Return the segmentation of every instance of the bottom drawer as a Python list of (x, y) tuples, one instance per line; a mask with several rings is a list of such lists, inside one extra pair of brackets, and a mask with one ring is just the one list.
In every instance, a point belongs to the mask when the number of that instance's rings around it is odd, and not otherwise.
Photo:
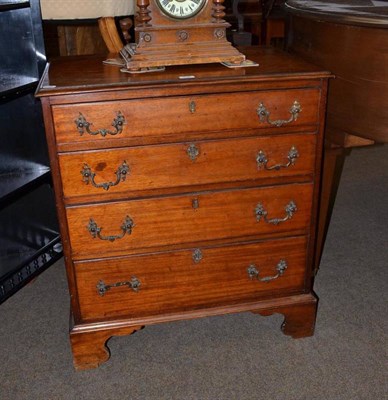
[(307, 240), (305, 236), (269, 241), (174, 251), (119, 258), (76, 262), (75, 269), (81, 315), (83, 320), (91, 320), (124, 317), (138, 317), (162, 314), (253, 300), (274, 295), (280, 295), (301, 290), (304, 286)]

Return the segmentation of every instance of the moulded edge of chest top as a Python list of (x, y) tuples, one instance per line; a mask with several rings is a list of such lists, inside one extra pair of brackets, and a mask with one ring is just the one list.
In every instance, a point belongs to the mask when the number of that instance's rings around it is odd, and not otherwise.
[(36, 93), (37, 97), (41, 97), (44, 104), (47, 100), (51, 105), (62, 104), (72, 104), (79, 103), (138, 99), (158, 97), (175, 96), (205, 95), (209, 94), (226, 93), (234, 93), (256, 91), (301, 89), (322, 88), (327, 78), (301, 79), (295, 76), (294, 79), (283, 80), (283, 79), (265, 81), (249, 80), (234, 80), (211, 83), (202, 81), (200, 82), (195, 81), (170, 84), (148, 85), (132, 87), (127, 86), (86, 88), (72, 89), (56, 89), (44, 91), (40, 90)]

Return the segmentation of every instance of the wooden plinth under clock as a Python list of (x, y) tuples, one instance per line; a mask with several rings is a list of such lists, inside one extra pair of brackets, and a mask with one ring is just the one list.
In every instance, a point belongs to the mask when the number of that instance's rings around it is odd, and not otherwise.
[[(136, 53), (127, 64), (127, 68), (131, 70), (135, 70), (146, 67), (153, 67), (177, 65), (202, 64), (207, 63), (214, 63), (229, 62), (233, 64), (239, 65), (245, 60), (245, 56), (240, 53), (227, 42), (214, 44), (215, 43), (193, 43), (188, 47), (186, 46), (180, 50), (176, 45), (164, 45), (163, 47), (147, 48), (136, 47)], [(211, 56), (209, 53), (209, 44), (212, 48)]]
[(258, 67), (230, 69), (218, 64), (167, 67), (164, 72), (128, 75), (94, 57), (62, 58), (52, 61), (38, 89), (42, 102), (71, 300), (72, 322), (70, 336), (75, 368), (82, 369), (97, 367), (110, 357), (106, 342), (111, 336), (126, 335), (152, 324), (173, 321), (248, 311), (263, 315), (284, 314), (283, 332), (295, 338), (313, 335), (317, 302), (313, 289), (313, 267), (324, 119), (328, 73), (289, 55), (272, 49), (248, 48), (243, 50), (249, 59), (261, 63)]

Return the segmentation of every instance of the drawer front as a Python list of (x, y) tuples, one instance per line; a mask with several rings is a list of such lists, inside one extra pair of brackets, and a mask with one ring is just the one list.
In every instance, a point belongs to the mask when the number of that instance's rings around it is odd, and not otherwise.
[[(109, 139), (109, 147), (112, 143), (112, 139), (118, 141), (124, 138), (145, 138), (154, 136), (186, 133), (243, 129), (257, 129), (282, 126), (316, 125), (318, 121), (319, 89), (296, 89), (283, 91), (280, 96), (279, 91), (263, 91), (228, 94), (202, 95), (161, 98), (78, 104), (52, 106), (57, 143), (84, 144), (88, 142), (98, 142), (100, 147), (104, 147)], [(300, 113), (295, 109), (294, 102), (300, 104)]]
[(126, 317), (139, 317), (227, 304), (258, 299), (275, 294), (280, 295), (303, 290), (306, 262), (306, 237), (295, 237), (282, 240), (227, 246), (201, 248), (179, 251), (77, 263), (75, 264), (76, 278), (82, 319), (90, 319)]
[(256, 180), (263, 178), (284, 178), (313, 173), (314, 166), (316, 135), (308, 134), (302, 134), (213, 141), (204, 141), (190, 143), (127, 148), (85, 152), (60, 154), (59, 160), (65, 199), (70, 199), (96, 195), (111, 198), (115, 195), (123, 196), (141, 191), (145, 191), (176, 187)]
[(105, 257), (109, 255), (121, 255), (144, 252), (148, 249), (163, 246), (181, 246), (185, 244), (235, 238), (262, 237), (277, 234), (289, 234), (297, 232), (307, 232), (311, 214), (312, 192), (313, 184), (295, 184), (280, 186), (238, 190), (222, 191), (211, 193), (196, 193), (189, 195), (146, 199), (82, 206), (68, 207), (66, 211), (68, 220), (70, 240), (74, 259)]

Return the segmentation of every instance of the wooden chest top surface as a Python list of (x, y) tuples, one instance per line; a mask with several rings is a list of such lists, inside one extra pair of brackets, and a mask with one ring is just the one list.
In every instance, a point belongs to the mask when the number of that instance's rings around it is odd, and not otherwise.
[(102, 64), (106, 57), (98, 56), (64, 57), (53, 60), (48, 67), (37, 91), (38, 97), (100, 91), (130, 89), (139, 89), (139, 87), (184, 85), (227, 83), (231, 81), (243, 82), (256, 81), (273, 81), (299, 79), (327, 78), (331, 73), (286, 53), (272, 48), (248, 47), (240, 49), (249, 59), (258, 63), (258, 67), (234, 68), (228, 68), (220, 64), (210, 64), (186, 66), (177, 66), (167, 67), (165, 71), (145, 74), (132, 74), (120, 72), (120, 67)]

